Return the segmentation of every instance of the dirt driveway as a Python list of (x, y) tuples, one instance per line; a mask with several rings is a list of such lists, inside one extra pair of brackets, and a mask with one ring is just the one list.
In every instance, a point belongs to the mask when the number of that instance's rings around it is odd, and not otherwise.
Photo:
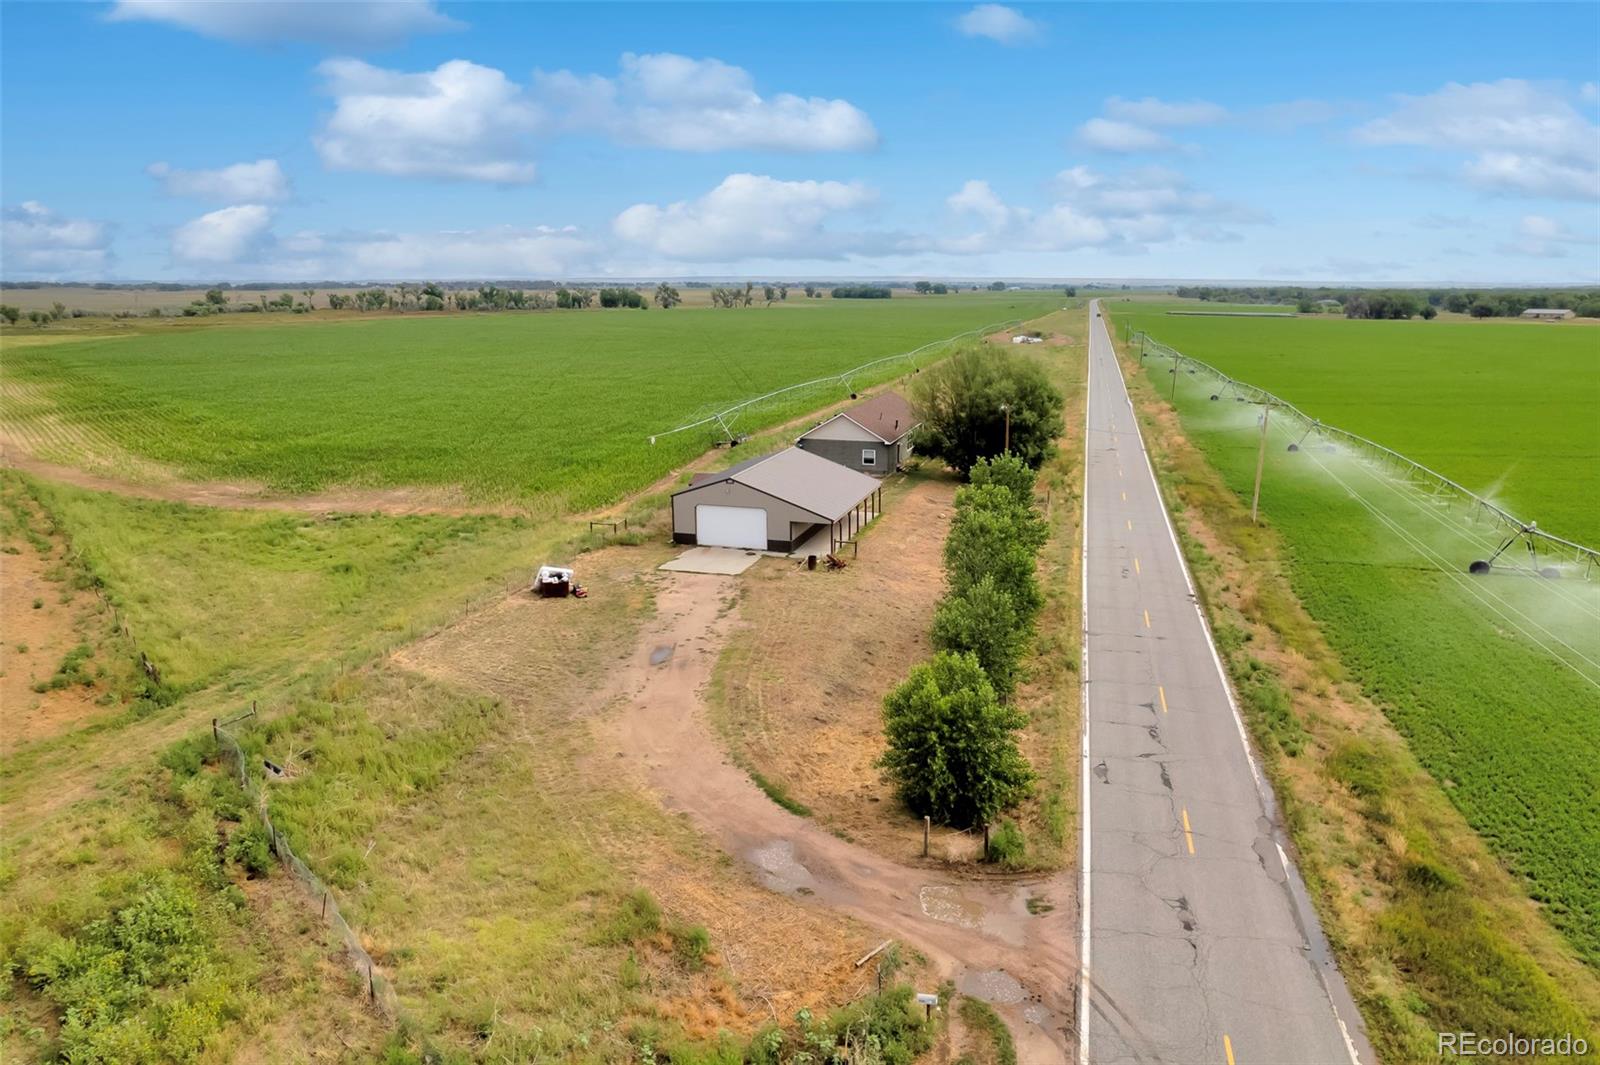
[(1075, 905), (1071, 876), (967, 879), (941, 870), (898, 863), (835, 837), (808, 819), (794, 816), (770, 801), (722, 751), (709, 726), (702, 694), (735, 619), (735, 579), (716, 575), (672, 574), (662, 576), (657, 596), (657, 616), (615, 678), (625, 706), (603, 723), (603, 749), (623, 755), (622, 764), (669, 809), (683, 814), (745, 865), (770, 890), (835, 910), (875, 926), (926, 954), (937, 970), (965, 993), (990, 1001), (1012, 1027), (1020, 1059), (1031, 1064), (1067, 1060), (1075, 1041), (1071, 1028), (1077, 960), (1073, 920)]

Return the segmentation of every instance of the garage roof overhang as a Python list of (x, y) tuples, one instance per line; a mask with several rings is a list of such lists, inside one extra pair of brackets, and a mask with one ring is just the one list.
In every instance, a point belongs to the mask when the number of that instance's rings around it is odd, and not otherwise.
[(822, 522), (836, 521), (848, 514), (880, 487), (879, 480), (795, 447), (790, 448), (740, 464), (718, 474), (710, 475), (673, 494), (673, 498), (724, 483), (733, 482), (806, 512)]

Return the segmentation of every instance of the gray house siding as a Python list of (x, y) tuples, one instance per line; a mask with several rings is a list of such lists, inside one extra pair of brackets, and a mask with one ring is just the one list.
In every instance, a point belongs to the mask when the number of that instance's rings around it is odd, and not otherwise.
[[(890, 445), (873, 440), (839, 440), (806, 436), (797, 441), (797, 446), (808, 452), (855, 470), (877, 476), (884, 476), (894, 471), (902, 460), (905, 440)], [(868, 466), (861, 462), (863, 449), (875, 450), (877, 459), (876, 465)]]
[(684, 490), (672, 497), (674, 543), (697, 544), (696, 505), (760, 508), (766, 512), (768, 549), (774, 551), (790, 551), (795, 541), (795, 529), (802, 528), (808, 533), (814, 528), (828, 523), (817, 515), (772, 496), (736, 482), (722, 481)]

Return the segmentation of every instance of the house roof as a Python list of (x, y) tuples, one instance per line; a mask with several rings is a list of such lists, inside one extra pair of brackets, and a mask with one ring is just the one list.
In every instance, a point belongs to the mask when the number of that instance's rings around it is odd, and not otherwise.
[(912, 407), (900, 394), (891, 391), (879, 394), (843, 412), (842, 415), (874, 435), (885, 444), (895, 443), (918, 424)]
[(881, 486), (876, 479), (795, 447), (789, 448), (744, 462), (718, 473), (695, 475), (685, 492), (713, 484), (732, 481), (792, 504), (831, 522), (843, 517)]

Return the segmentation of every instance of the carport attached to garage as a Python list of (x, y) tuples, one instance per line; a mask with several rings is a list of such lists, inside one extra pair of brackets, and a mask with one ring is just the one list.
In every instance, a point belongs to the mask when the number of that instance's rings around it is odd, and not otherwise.
[(796, 448), (792, 448), (758, 457), (716, 474), (699, 474), (672, 498), (675, 543), (788, 552), (823, 527), (830, 529), (830, 547), (847, 540), (879, 510), (880, 485), (877, 480)]

